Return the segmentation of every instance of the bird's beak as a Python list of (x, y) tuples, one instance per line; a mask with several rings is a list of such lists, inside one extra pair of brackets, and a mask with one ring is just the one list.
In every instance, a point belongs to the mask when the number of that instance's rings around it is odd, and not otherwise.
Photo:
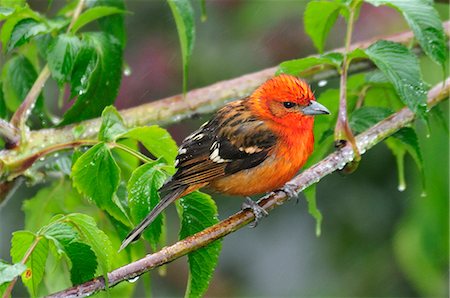
[(302, 109), (303, 114), (306, 115), (311, 115), (330, 114), (329, 110), (324, 106), (316, 101), (312, 100), (309, 105)]

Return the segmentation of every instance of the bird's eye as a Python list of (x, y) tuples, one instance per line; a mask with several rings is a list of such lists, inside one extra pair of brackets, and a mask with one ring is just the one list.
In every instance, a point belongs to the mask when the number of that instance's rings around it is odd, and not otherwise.
[(293, 108), (296, 104), (292, 102), (283, 102), (284, 107), (288, 109)]

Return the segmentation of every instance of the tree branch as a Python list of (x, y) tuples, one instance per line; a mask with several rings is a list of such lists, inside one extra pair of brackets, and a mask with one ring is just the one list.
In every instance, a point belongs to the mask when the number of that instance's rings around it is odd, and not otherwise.
[[(193, 90), (187, 93), (185, 98), (181, 95), (176, 95), (160, 100), (121, 111), (122, 116), (127, 126), (132, 127), (153, 124), (167, 125), (193, 116), (197, 114), (203, 114), (212, 112), (232, 99), (244, 97), (269, 78), (273, 76), (278, 67), (273, 67), (261, 71), (249, 74), (230, 80), (218, 82), (209, 86)], [(82, 139), (93, 139), (98, 133), (101, 122), (101, 118), (97, 118), (59, 128), (41, 129), (42, 130), (28, 132), (26, 144), (18, 150), (6, 150), (0, 151), (0, 183), (14, 178), (8, 176), (8, 165), (20, 160), (25, 160), (45, 149), (41, 146), (49, 147), (76, 141)], [(320, 67), (307, 70), (299, 75), (306, 78), (313, 82), (339, 76), (335, 70)], [(414, 37), (410, 30), (399, 34), (383, 37), (383, 39), (409, 45)], [(373, 67), (371, 63), (367, 61), (351, 64), (349, 72), (356, 72), (366, 70)], [(356, 48), (366, 48), (381, 37), (377, 37), (366, 41), (355, 43), (349, 48), (349, 52)], [(450, 21), (442, 23), (446, 34), (450, 36)], [(344, 48), (337, 48), (334, 52), (343, 52)], [(14, 172), (15, 177), (19, 174)]]
[[(109, 285), (113, 286), (123, 281), (131, 279), (207, 245), (214, 241), (240, 229), (254, 219), (254, 215), (251, 211), (243, 210), (213, 226), (152, 254), (148, 255), (141, 259), (117, 269), (108, 274)], [(342, 169), (346, 163), (350, 162), (355, 158), (351, 143), (348, 143), (345, 147), (329, 155), (321, 161), (304, 171), (289, 182), (288, 184), (295, 187), (296, 191), (300, 192), (336, 170)], [(359, 151), (362, 155), (368, 150), (414, 120), (415, 116), (407, 107), (380, 122), (356, 137), (356, 143)], [(97, 277), (85, 283), (48, 296), (53, 298), (66, 297), (81, 297), (90, 295), (105, 288), (104, 277)], [(450, 77), (447, 80), (433, 87), (428, 94), (428, 105), (430, 109), (434, 106), (448, 97), (450, 89)], [(260, 206), (269, 211), (279, 206), (289, 199), (282, 190), (265, 196), (257, 202)]]

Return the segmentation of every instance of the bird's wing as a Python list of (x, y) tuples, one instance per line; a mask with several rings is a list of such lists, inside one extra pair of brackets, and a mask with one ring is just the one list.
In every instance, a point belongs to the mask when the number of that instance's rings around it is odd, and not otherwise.
[(165, 191), (170, 191), (186, 185), (207, 183), (214, 179), (232, 174), (242, 170), (251, 168), (256, 166), (265, 160), (270, 150), (276, 143), (276, 137), (268, 128), (264, 122), (254, 117), (245, 105), (245, 101), (241, 100), (228, 105), (217, 112), (213, 118), (185, 139), (180, 147), (176, 161), (177, 173), (160, 190)]

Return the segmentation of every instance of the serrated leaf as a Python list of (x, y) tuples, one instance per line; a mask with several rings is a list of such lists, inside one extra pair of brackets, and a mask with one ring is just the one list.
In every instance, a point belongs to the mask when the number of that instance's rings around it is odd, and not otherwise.
[[(166, 173), (162, 171), (159, 162), (155, 161), (155, 162), (142, 165), (133, 172), (127, 186), (128, 192), (128, 203), (133, 221), (136, 224), (140, 223), (160, 201), (160, 197), (158, 192), (159, 188), (163, 185), (167, 177)], [(163, 214), (160, 214), (148, 228), (143, 233), (144, 238), (149, 242), (153, 250), (155, 250), (160, 242), (162, 230)]]
[(63, 255), (65, 252), (65, 247), (71, 242), (77, 239), (78, 235), (76, 231), (73, 227), (65, 223), (61, 222), (53, 222), (47, 226), (43, 227), (39, 233), (41, 235), (53, 243), (56, 249), (59, 256)]
[(72, 28), (71, 32), (75, 33), (81, 28), (87, 24), (95, 20), (108, 16), (115, 14), (121, 14), (125, 13), (125, 11), (116, 7), (106, 6), (97, 6), (89, 9), (83, 12), (75, 22)]
[[(20, 105), (26, 96), (37, 77), (37, 73), (30, 61), (25, 56), (17, 55), (12, 58), (3, 66), (2, 77), (3, 84), (2, 84), (5, 101), (7, 108), (11, 111), (15, 111)], [(42, 96), (40, 96), (40, 100), (42, 100)]]
[[(115, 14), (113, 15), (105, 16), (98, 20), (99, 25), (102, 31), (110, 34), (118, 39), (123, 49), (126, 42), (126, 35), (125, 24), (124, 19), (125, 19), (123, 14)], [(123, 0), (94, 0), (88, 2), (88, 7), (106, 6), (110, 7), (114, 7), (119, 9), (125, 12), (125, 4)]]
[(104, 141), (115, 141), (119, 135), (124, 134), (127, 130), (124, 124), (123, 120), (121, 116), (116, 109), (112, 106), (108, 106), (103, 110), (102, 115), (102, 122), (98, 136), (99, 140)]
[(94, 252), (92, 251), (90, 246), (84, 243), (78, 242), (72, 242), (65, 247), (67, 255), (71, 262), (71, 267), (70, 272), (71, 276), (71, 280), (74, 285), (80, 284), (94, 278), (97, 267), (97, 258)]
[(335, 68), (339, 69), (342, 63), (343, 59), (343, 55), (340, 53), (329, 53), (314, 57), (309, 57), (298, 59), (291, 60), (280, 63), (277, 73), (282, 73), (294, 75), (298, 75), (302, 72), (314, 67), (318, 67), (322, 68), (326, 65), (330, 65), (335, 67)]
[(384, 0), (367, 0), (365, 1), (376, 6), (383, 5), (392, 6), (401, 12), (406, 20), (423, 50), (432, 60), (445, 67), (448, 56), (448, 49), (445, 35), (442, 23), (436, 10), (434, 9), (432, 1), (424, 0), (392, 0), (388, 1)]
[(24, 264), (18, 263), (12, 265), (4, 263), (0, 260), (0, 285), (11, 281), (18, 276), (19, 276), (25, 271), (27, 267)]
[(175, 20), (176, 24), (181, 47), (182, 54), (183, 68), (183, 93), (187, 92), (188, 69), (193, 48), (195, 41), (195, 29), (194, 12), (189, 0), (168, 0), (168, 2)]
[(342, 7), (342, 4), (336, 1), (335, 2), (323, 1), (312, 1), (307, 4), (306, 9), (304, 15), (304, 24), (306, 33), (309, 35), (318, 51), (321, 53), (323, 52), (325, 42), (328, 35), (331, 29), (336, 21), (340, 11)]
[[(2, 24), (0, 36), (1, 44), (4, 46), (3, 49), (5, 52), (9, 48), (5, 45), (8, 45), (13, 32), (17, 24), (21, 21), (25, 19), (33, 19), (37, 21), (41, 21), (43, 20), (41, 16), (29, 8), (30, 7), (25, 6), (25, 7), (16, 8), (13, 13), (9, 15), (6, 21)], [(0, 5), (3, 6), (5, 5)]]
[(303, 193), (304, 194), (308, 204), (308, 213), (315, 219), (316, 223), (316, 236), (320, 236), (321, 234), (321, 229), (322, 215), (320, 211), (317, 207), (316, 198), (316, 184), (313, 184), (304, 190)]
[(39, 35), (48, 33), (50, 29), (43, 23), (35, 20), (31, 18), (27, 18), (18, 22), (15, 26), (11, 34), (8, 44), (7, 48), (7, 52), (9, 52), (13, 49), (17, 47), (22, 45), (27, 42), (32, 38)]
[(48, 243), (46, 239), (42, 237), (37, 237), (33, 233), (25, 231), (18, 231), (13, 233), (13, 236), (11, 242), (11, 258), (14, 263), (18, 263), (23, 261), (25, 255), (29, 255), (25, 263), (27, 268), (22, 275), (22, 281), (32, 296), (37, 296), (40, 283), (41, 283), (44, 273), (45, 266), (48, 255)]
[(412, 111), (422, 117), (424, 117), (426, 106), (426, 102), (427, 88), (422, 79), (418, 61), (416, 57), (403, 45), (389, 41), (381, 40), (373, 44), (365, 51), (368, 56), (390, 81), (393, 85), (403, 103), (407, 105)]
[(61, 85), (64, 83), (69, 81), (70, 77), (74, 64), (76, 56), (81, 45), (79, 38), (74, 35), (70, 34), (59, 34), (56, 38), (52, 40), (49, 46), (47, 53), (47, 57), (48, 65), (51, 71), (52, 77)]
[(126, 215), (118, 205), (113, 200), (113, 196), (118, 187), (120, 179), (120, 170), (117, 164), (114, 160), (108, 147), (105, 143), (99, 143), (91, 148), (78, 158), (72, 169), (72, 173), (73, 185), (83, 194), (89, 197), (97, 206), (106, 211), (117, 219), (126, 224), (128, 221)]
[(106, 277), (109, 269), (110, 269), (110, 259), (115, 258), (115, 253), (112, 249), (112, 245), (107, 235), (101, 230), (97, 226), (93, 218), (83, 214), (70, 214), (65, 217), (70, 224), (75, 226), (80, 236), (80, 241), (89, 245), (97, 257), (97, 261), (102, 270), (102, 274)]
[(113, 103), (118, 93), (120, 83), (122, 75), (123, 54), (121, 46), (117, 39), (110, 35), (105, 33), (84, 33), (82, 36), (82, 46), (78, 53), (73, 67), (71, 79), (71, 97), (77, 97), (71, 108), (64, 114), (64, 118), (60, 125), (64, 125), (99, 116), (105, 107)]
[(360, 133), (366, 130), (371, 127), (378, 122), (390, 116), (393, 112), (392, 110), (387, 108), (381, 107), (362, 107), (356, 110), (352, 113), (350, 117), (349, 124), (352, 130), (356, 133)]
[[(181, 229), (178, 238), (182, 239), (201, 231), (210, 226), (218, 222), (217, 213), (217, 208), (214, 202), (209, 195), (199, 192), (193, 192), (182, 198), (178, 202), (179, 206), (178, 210), (179, 214), (182, 219)], [(189, 271), (189, 279), (185, 297), (202, 297), (207, 289), (215, 268), (217, 264), (219, 255), (221, 250), (221, 241), (217, 240), (207, 246), (189, 254), (188, 253)]]
[(159, 126), (153, 125), (154, 126), (142, 127), (138, 127), (130, 130), (126, 133), (120, 136), (120, 138), (131, 138), (136, 140), (142, 143), (147, 150), (157, 158), (164, 158), (167, 164), (172, 165), (177, 155), (177, 146), (175, 142), (167, 131)]

